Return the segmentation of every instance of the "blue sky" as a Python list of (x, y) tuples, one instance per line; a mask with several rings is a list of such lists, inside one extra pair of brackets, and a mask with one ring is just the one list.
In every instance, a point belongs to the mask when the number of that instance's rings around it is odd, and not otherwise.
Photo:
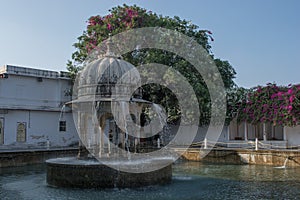
[(190, 0), (183, 1), (163, 0), (118, 1), (114, 0), (39, 0), (0, 0), (1, 5), (0, 18), (0, 65), (10, 64), (38, 68), (56, 70), (65, 70), (67, 61), (75, 50), (72, 45), (86, 28), (86, 20), (93, 15), (107, 15), (110, 8), (125, 3), (129, 5), (135, 4), (159, 14), (172, 17), (175, 15), (199, 25), (201, 29), (208, 29), (212, 31), (215, 41), (211, 43), (213, 52), (217, 58), (228, 60), (235, 69), (237, 73), (236, 83), (240, 86), (251, 87), (258, 85), (263, 85), (269, 82), (275, 82), (281, 85), (286, 85), (290, 83), (300, 83), (300, 7), (300, 1), (296, 0)]

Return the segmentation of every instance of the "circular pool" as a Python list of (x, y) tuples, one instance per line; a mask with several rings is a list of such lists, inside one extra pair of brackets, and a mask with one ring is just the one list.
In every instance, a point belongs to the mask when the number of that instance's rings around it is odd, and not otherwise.
[[(129, 188), (171, 183), (172, 177), (172, 164), (167, 165), (164, 167), (157, 170), (143, 173), (133, 173), (117, 170), (118, 166), (123, 165), (128, 165), (125, 167), (130, 167), (137, 170), (142, 167), (152, 167), (151, 165), (161, 164), (162, 162), (166, 162), (170, 163), (170, 161), (165, 159), (161, 160), (157, 159), (140, 161), (109, 161), (109, 160), (101, 162), (97, 160), (88, 159), (86, 160), (80, 160), (74, 157), (70, 157), (66, 158), (61, 158), (51, 159), (46, 161), (47, 167), (47, 184), (51, 186), (60, 187), (92, 188), (111, 188), (115, 187), (120, 188)], [(112, 168), (108, 166), (115, 166)]]

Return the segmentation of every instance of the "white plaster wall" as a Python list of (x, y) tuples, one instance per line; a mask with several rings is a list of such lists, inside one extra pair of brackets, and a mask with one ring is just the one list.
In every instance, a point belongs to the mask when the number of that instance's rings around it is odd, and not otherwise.
[(57, 110), (61, 106), (61, 102), (69, 101), (72, 98), (69, 96), (65, 96), (65, 91), (69, 89), (72, 86), (69, 84), (69, 80), (63, 79), (56, 79), (42, 78), (42, 82), (37, 82), (37, 77), (23, 76), (13, 75), (9, 75), (8, 79), (0, 79), (0, 108), (13, 108), (36, 109), (52, 109)]
[[(9, 112), (6, 114), (0, 114), (0, 117), (4, 118), (4, 145), (8, 145), (13, 144), (16, 142), (17, 122), (28, 122), (28, 113), (27, 113), (23, 111), (19, 112), (11, 111), (13, 112)], [(28, 124), (27, 125), (28, 127)]]
[(215, 140), (216, 136), (220, 135), (219, 136), (217, 141), (220, 142), (224, 142), (228, 140), (227, 132), (228, 128), (227, 126), (224, 126), (220, 134), (216, 131), (215, 130), (214, 135), (207, 135), (207, 127), (199, 127), (197, 134), (194, 140), (194, 142), (198, 142), (203, 141), (205, 137), (209, 140)]
[(295, 146), (299, 146), (300, 144), (300, 125), (293, 127), (285, 127), (285, 129), (286, 139), (289, 147)]
[(67, 146), (75, 143), (78, 142), (79, 138), (76, 130), (75, 127), (72, 115), (72, 113), (64, 113), (63, 118), (60, 120), (66, 121), (66, 131), (59, 131), (59, 119), (60, 113), (58, 112), (42, 112), (36, 111), (38, 112), (32, 112), (31, 123), (30, 134), (28, 140), (28, 142), (34, 143), (38, 140), (34, 140), (32, 136), (37, 135), (44, 135), (49, 138), (49, 139), (51, 146)]
[[(78, 142), (79, 137), (75, 128), (72, 116), (70, 112), (64, 114), (64, 118), (62, 120), (66, 121), (67, 125), (66, 132), (59, 132), (59, 119), (60, 113), (63, 103), (71, 100), (70, 96), (66, 95), (66, 92), (72, 87), (69, 79), (59, 77), (57, 72), (51, 72), (25, 68), (9, 68), (8, 78), (0, 79), (0, 117), (4, 119), (4, 145), (31, 145), (38, 146), (45, 145), (48, 139), (50, 142), (51, 146), (66, 146)], [(21, 144), (16, 142), (17, 126), (17, 122), (25, 122), (27, 127), (26, 130), (26, 142)], [(38, 81), (37, 77), (43, 77), (42, 81)], [(66, 107), (67, 112), (71, 110)], [(51, 73), (56, 76), (50, 76)]]
[[(193, 143), (201, 142), (203, 141), (205, 137), (210, 141), (211, 141), (215, 140), (216, 136), (220, 135), (219, 136), (217, 139), (218, 139), (218, 142), (224, 142), (228, 140), (228, 136), (227, 131), (228, 127), (226, 126), (224, 126), (220, 134), (216, 131), (213, 135), (207, 135), (207, 131), (208, 127), (198, 127), (198, 130), (196, 135), (193, 141)], [(178, 134), (178, 127), (176, 126), (170, 125), (170, 136), (163, 136), (164, 142), (166, 144), (167, 144), (174, 138), (175, 134)], [(197, 129), (195, 126), (187, 127), (189, 126), (184, 126), (184, 134), (190, 134)], [(177, 145), (190, 145), (188, 144), (180, 144), (175, 141), (174, 140), (174, 144)]]
[(63, 120), (65, 120), (67, 124), (66, 128), (66, 132), (59, 132), (59, 120), (60, 112), (33, 111), (17, 110), (9, 110), (7, 114), (0, 114), (0, 117), (4, 118), (4, 145), (25, 145), (17, 142), (16, 143), (17, 126), (17, 122), (26, 122), (27, 127), (26, 132), (26, 145), (42, 146), (46, 144), (47, 139), (49, 139), (51, 146), (68, 146), (77, 142), (78, 142), (78, 135), (74, 125), (73, 119), (71, 113), (65, 113)]

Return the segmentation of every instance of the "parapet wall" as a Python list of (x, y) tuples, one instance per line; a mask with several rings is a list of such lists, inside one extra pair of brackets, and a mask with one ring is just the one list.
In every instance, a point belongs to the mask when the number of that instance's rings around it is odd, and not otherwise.
[(56, 158), (68, 156), (73, 156), (77, 155), (78, 151), (77, 147), (72, 149), (61, 149), (41, 150), (23, 150), (15, 151), (7, 152), (9, 151), (0, 152), (0, 168), (3, 167), (12, 167), (23, 166), (33, 164), (39, 164), (43, 163), (48, 159), (52, 158)]
[[(201, 155), (205, 153), (206, 150), (198, 148), (192, 148), (185, 152), (182, 157), (187, 160), (194, 161), (208, 162), (212, 163), (233, 164), (250, 164), (265, 165), (278, 166), (282, 166), (286, 163), (286, 166), (295, 167), (300, 167), (300, 151), (286, 150), (256, 150), (258, 151), (252, 150), (213, 150), (208, 153), (204, 158), (201, 158)], [(180, 149), (177, 150), (180, 151)]]
[[(284, 150), (281, 151), (277, 150), (257, 150), (259, 151), (251, 150), (223, 150), (217, 149), (210, 151), (203, 159), (201, 156), (206, 150), (198, 148), (191, 148), (181, 156), (188, 161), (198, 161), (210, 163), (231, 164), (255, 164), (260, 165), (283, 166), (286, 162), (286, 166), (295, 167), (300, 167), (300, 151)], [(5, 167), (22, 166), (32, 164), (39, 164), (44, 163), (46, 159), (63, 157), (76, 156), (78, 152), (77, 148), (72, 149), (40, 150), (28, 150), (9, 152), (0, 152), (0, 168)], [(181, 151), (181, 149), (177, 147), (176, 151)]]

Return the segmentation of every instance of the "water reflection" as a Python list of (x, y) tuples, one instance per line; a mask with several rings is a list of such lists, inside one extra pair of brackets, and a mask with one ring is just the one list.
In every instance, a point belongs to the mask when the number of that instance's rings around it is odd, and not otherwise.
[(47, 187), (45, 179), (46, 175), (44, 165), (39, 165), (35, 166), (12, 168), (4, 168), (0, 169), (0, 200), (5, 199), (9, 200), (14, 199), (71, 199), (124, 199), (128, 200), (135, 199), (151, 200), (166, 199), (176, 199), (180, 200), (189, 199), (282, 199), (298, 199), (300, 196), (300, 168), (294, 168), (278, 169), (268, 166), (242, 165), (210, 165), (197, 162), (178, 162), (173, 166), (174, 172), (173, 182), (169, 185), (148, 187), (133, 189), (105, 189), (101, 190), (89, 189), (67, 189)]
[(204, 164), (200, 162), (181, 162), (174, 165), (174, 173), (182, 173), (204, 177), (218, 178), (230, 180), (245, 181), (293, 181), (300, 182), (300, 168), (292, 167), (282, 168), (278, 168), (270, 166), (254, 165), (232, 165)]

